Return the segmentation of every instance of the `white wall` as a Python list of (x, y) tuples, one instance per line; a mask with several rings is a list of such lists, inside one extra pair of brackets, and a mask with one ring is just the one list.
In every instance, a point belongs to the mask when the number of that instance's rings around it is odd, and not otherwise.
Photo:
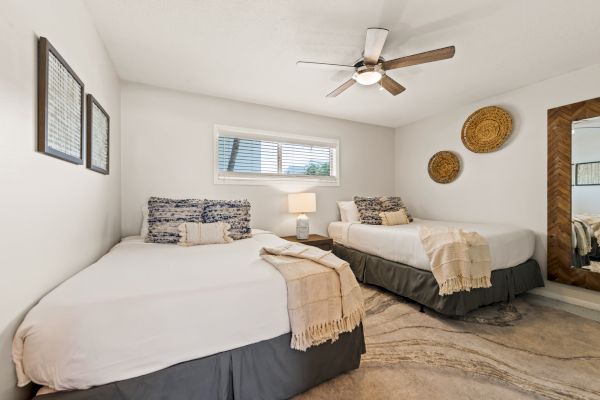
[[(572, 163), (580, 163), (600, 161), (600, 128), (587, 127), (587, 128), (574, 129), (572, 137)], [(573, 214), (600, 214), (600, 185), (594, 185), (590, 186), (572, 186), (572, 210)]]
[[(10, 354), (13, 333), (24, 314), (39, 298), (66, 278), (93, 262), (120, 239), (120, 83), (83, 3), (76, 0), (1, 0), (0, 5), (0, 185), (2, 192), (0, 198), (0, 274), (0, 399), (15, 399), (28, 397), (27, 390), (17, 390)], [(111, 175), (104, 176), (78, 166), (36, 152), (36, 63), (37, 36), (44, 36), (49, 39), (85, 83), (86, 92), (93, 93), (111, 116)]]
[[(396, 129), (396, 190), (405, 200), (412, 213), (416, 216), (435, 219), (504, 223), (516, 225), (533, 230), (537, 236), (535, 257), (540, 263), (546, 275), (547, 135), (547, 109), (600, 96), (600, 65), (591, 67), (564, 75), (446, 112), (445, 113)], [(460, 138), (461, 128), (468, 115), (480, 107), (489, 105), (500, 105), (513, 114), (514, 128), (512, 136), (503, 149), (487, 154), (475, 154), (464, 148)], [(435, 183), (428, 177), (427, 166), (429, 158), (438, 150), (452, 150), (459, 154), (462, 160), (462, 172), (455, 182), (445, 185)], [(590, 307), (600, 307), (600, 293), (560, 284), (548, 282), (547, 287), (536, 292), (555, 298)]]
[[(325, 233), (328, 222), (338, 219), (336, 200), (350, 199), (357, 194), (394, 194), (394, 129), (385, 128), (218, 98), (184, 93), (136, 84), (123, 84), (122, 97), (123, 133), (122, 216), (123, 235), (139, 234), (141, 219), (140, 208), (152, 194), (178, 197), (193, 196), (220, 199), (248, 198), (252, 205), (252, 227), (271, 230), (279, 234), (295, 234), (295, 216), (287, 214), (287, 192), (313, 191), (317, 192), (317, 213), (309, 214), (312, 233)], [(219, 124), (307, 135), (340, 138), (341, 185), (337, 187), (313, 187), (296, 184), (269, 186), (231, 185), (217, 185), (213, 183), (213, 124)]]

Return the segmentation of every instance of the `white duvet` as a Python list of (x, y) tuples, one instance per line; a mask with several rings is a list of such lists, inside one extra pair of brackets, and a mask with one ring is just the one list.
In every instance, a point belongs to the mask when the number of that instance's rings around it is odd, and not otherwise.
[(66, 281), (43, 298), (28, 314), (16, 333), (13, 344), (13, 358), (17, 369), (18, 383), (21, 387), (30, 381), (59, 390), (86, 388), (142, 375), (179, 363), (276, 337), (290, 331), (287, 309), (286, 283), (277, 270), (258, 256), (261, 246), (278, 246), (284, 241), (272, 234), (262, 233), (233, 243), (187, 247), (145, 243), (140, 239), (125, 239), (97, 262)]
[(427, 225), (449, 226), (479, 233), (486, 239), (490, 248), (492, 270), (513, 267), (526, 261), (532, 257), (535, 249), (535, 237), (532, 231), (511, 226), (495, 224), (481, 224), (426, 220), (415, 218), (412, 224), (389, 226), (342, 222), (334, 222), (329, 225), (329, 235), (334, 241), (351, 248), (386, 259), (425, 270), (431, 270), (429, 261), (419, 239), (418, 230), (420, 226)]

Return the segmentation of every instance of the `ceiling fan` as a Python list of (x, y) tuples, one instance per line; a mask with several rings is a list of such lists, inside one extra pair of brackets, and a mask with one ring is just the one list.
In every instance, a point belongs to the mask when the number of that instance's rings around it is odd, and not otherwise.
[(380, 84), (380, 89), (384, 89), (395, 96), (403, 92), (405, 88), (386, 74), (389, 70), (431, 62), (452, 58), (455, 53), (455, 47), (451, 46), (386, 61), (381, 55), (389, 30), (382, 28), (367, 28), (363, 57), (352, 65), (346, 65), (315, 62), (298, 61), (296, 65), (304, 67), (334, 70), (345, 70), (354, 72), (351, 78), (327, 95), (327, 97), (335, 97), (343, 92), (352, 86), (357, 82), (362, 85), (367, 85)]

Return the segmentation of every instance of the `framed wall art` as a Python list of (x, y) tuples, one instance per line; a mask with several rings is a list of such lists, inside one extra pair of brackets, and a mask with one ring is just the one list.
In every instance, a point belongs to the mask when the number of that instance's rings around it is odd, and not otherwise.
[(575, 186), (583, 186), (600, 185), (600, 160), (595, 162), (577, 163), (575, 169)]
[(92, 94), (87, 94), (87, 108), (86, 112), (87, 116), (87, 135), (86, 140), (87, 144), (86, 159), (86, 167), (92, 170), (107, 175), (109, 174), (110, 126), (110, 117), (103, 107), (97, 101)]
[(51, 156), (76, 164), (83, 164), (84, 90), (84, 84), (58, 52), (45, 37), (41, 37), (38, 42), (38, 151)]

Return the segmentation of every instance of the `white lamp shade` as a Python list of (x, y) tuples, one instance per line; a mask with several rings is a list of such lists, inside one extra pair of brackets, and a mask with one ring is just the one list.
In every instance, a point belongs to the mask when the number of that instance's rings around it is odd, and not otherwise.
[(298, 193), (294, 194), (288, 194), (288, 209), (290, 213), (301, 213), (316, 212), (316, 197), (315, 193)]

